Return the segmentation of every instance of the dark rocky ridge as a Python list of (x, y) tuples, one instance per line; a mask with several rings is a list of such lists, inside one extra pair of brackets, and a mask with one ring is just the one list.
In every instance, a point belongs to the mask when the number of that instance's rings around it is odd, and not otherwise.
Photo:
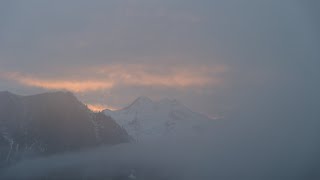
[(0, 92), (0, 160), (1, 166), (3, 166), (25, 158), (43, 155), (48, 155), (71, 151), (75, 151), (100, 145), (110, 145), (128, 142), (129, 138), (125, 130), (115, 123), (113, 119), (101, 113), (95, 113), (91, 111), (83, 104), (70, 92), (59, 92), (47, 93), (29, 96), (21, 96), (13, 94), (9, 92)]

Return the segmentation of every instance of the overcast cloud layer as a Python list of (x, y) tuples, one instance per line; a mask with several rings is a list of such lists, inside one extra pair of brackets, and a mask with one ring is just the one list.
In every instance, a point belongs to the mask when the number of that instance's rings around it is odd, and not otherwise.
[(5, 0), (0, 2), (0, 90), (7, 90), (20, 94), (32, 94), (46, 91), (63, 89), (74, 92), (84, 103), (111, 108), (120, 108), (142, 95), (157, 99), (165, 97), (175, 98), (195, 110), (213, 116), (217, 115), (229, 116), (254, 113), (258, 116), (274, 114), (271, 118), (288, 115), (292, 119), (307, 118), (314, 119), (320, 115), (315, 111), (319, 106), (320, 48), (319, 2), (315, 1), (289, 0), (271, 0), (267, 1), (257, 0), (160, 0), (111, 0), (107, 1), (65, 0), (50, 1), (44, 0)]

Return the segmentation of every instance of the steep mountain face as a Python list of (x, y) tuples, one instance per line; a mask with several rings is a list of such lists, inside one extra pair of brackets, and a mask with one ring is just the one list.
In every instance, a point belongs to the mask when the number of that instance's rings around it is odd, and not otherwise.
[(146, 97), (140, 97), (134, 101), (131, 105), (123, 109), (115, 111), (105, 110), (104, 113), (109, 116), (110, 116), (121, 126), (126, 129), (129, 135), (137, 141), (144, 141), (153, 140), (161, 138), (177, 137), (182, 136), (190, 136), (200, 134), (206, 132), (212, 124), (213, 120), (203, 115), (194, 112), (189, 109), (176, 100), (164, 99), (156, 102)]
[(110, 145), (124, 142), (128, 142), (129, 137), (124, 129), (123, 129), (109, 117), (106, 116), (102, 113), (92, 113), (85, 105), (78, 101), (74, 95), (68, 92), (62, 92), (48, 93), (30, 96), (20, 96), (7, 92), (0, 92), (0, 163), (3, 165), (23, 158), (41, 155), (45, 155), (78, 150), (104, 144)]

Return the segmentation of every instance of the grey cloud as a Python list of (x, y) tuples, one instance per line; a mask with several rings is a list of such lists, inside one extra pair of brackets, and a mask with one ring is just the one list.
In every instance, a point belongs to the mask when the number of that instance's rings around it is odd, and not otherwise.
[[(224, 64), (231, 68), (228, 85), (213, 89), (202, 95), (191, 93), (182, 94), (165, 91), (154, 93), (152, 89), (145, 90), (134, 89), (138, 92), (128, 96), (133, 100), (136, 94), (146, 93), (151, 96), (177, 96), (183, 101), (198, 110), (203, 110), (208, 113), (217, 112), (231, 112), (247, 103), (253, 105), (272, 100), (276, 105), (280, 97), (286, 97), (285, 102), (296, 97), (302, 100), (307, 99), (314, 103), (320, 97), (316, 93), (320, 87), (315, 83), (318, 78), (320, 37), (318, 31), (320, 26), (317, 20), (318, 13), (316, 8), (318, 3), (311, 1), (290, 0), (278, 1), (256, 1), (252, 0), (236, 1), (205, 1), (180, 0), (168, 1), (82, 1), (38, 1), (3, 1), (1, 6), (4, 10), (0, 19), (1, 24), (0, 61), (1, 69), (8, 71), (20, 71), (26, 73), (42, 74), (44, 76), (60, 76), (59, 70), (76, 66), (81, 67), (114, 63), (143, 63), (156, 65), (163, 64), (169, 66), (173, 64), (199, 64), (203, 65), (214, 64)], [(9, 86), (2, 87), (22, 91), (23, 87)], [(166, 60), (162, 57), (176, 57), (178, 58)], [(292, 103), (288, 103), (284, 105), (289, 109)], [(273, 109), (272, 103), (267, 107)], [(130, 93), (130, 89), (123, 91)]]

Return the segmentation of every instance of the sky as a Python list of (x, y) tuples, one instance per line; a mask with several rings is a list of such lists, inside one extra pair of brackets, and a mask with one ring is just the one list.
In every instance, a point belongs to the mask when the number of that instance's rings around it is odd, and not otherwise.
[(299, 119), (304, 118), (317, 119), (319, 115), (320, 85), (319, 81), (320, 75), (320, 43), (319, 2), (312, 0), (227, 0), (110, 0), (106, 1), (96, 0), (57, 0), (53, 1), (43, 0), (2, 0), (0, 4), (0, 91), (6, 90), (23, 95), (27, 95), (51, 91), (65, 90), (73, 92), (83, 102), (92, 108), (119, 109), (129, 104), (139, 96), (147, 96), (155, 100), (165, 98), (177, 99), (192, 109), (212, 117), (219, 116), (241, 116), (245, 119), (251, 117), (262, 116), (266, 118), (282, 117), (286, 119)]

